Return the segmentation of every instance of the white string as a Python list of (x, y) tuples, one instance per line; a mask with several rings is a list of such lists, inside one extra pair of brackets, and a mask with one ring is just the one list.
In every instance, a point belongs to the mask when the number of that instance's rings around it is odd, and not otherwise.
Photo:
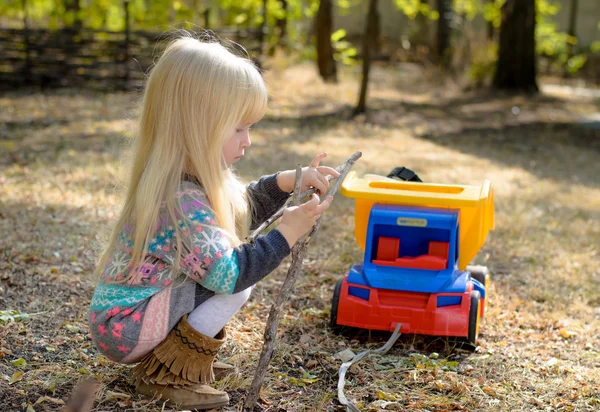
[(385, 354), (395, 343), (400, 335), (400, 329), (403, 324), (398, 323), (392, 335), (386, 343), (385, 345), (378, 349), (374, 350), (366, 350), (353, 357), (350, 361), (342, 363), (342, 364), (339, 370), (338, 391), (338, 401), (347, 408), (347, 412), (360, 412), (360, 409), (347, 399), (344, 394), (345, 378), (346, 372), (350, 367), (351, 365), (365, 357), (368, 354), (372, 353)]

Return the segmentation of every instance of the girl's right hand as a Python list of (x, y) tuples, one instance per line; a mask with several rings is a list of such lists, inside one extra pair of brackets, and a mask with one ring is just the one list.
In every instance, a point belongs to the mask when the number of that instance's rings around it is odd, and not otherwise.
[(317, 220), (324, 211), (327, 210), (333, 200), (333, 196), (329, 196), (321, 203), (318, 195), (313, 194), (310, 200), (299, 206), (295, 206), (289, 207), (284, 211), (281, 222), (278, 229), (287, 240), (290, 248), (304, 235), (308, 233), (315, 224)]

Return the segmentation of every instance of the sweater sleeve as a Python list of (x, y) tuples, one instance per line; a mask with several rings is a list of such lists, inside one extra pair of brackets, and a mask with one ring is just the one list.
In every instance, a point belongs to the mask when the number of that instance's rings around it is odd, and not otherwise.
[[(253, 245), (247, 243), (234, 247), (227, 232), (217, 226), (214, 215), (201, 191), (187, 191), (179, 198), (184, 215), (178, 219), (180, 244), (182, 249), (179, 265), (180, 271), (206, 288), (220, 294), (229, 294), (236, 293), (253, 285), (273, 271), (290, 252), (290, 248), (284, 236), (277, 230), (272, 230), (267, 234), (256, 239)], [(149, 243), (149, 253), (174, 265), (178, 247), (174, 228), (166, 227), (158, 231), (155, 239)], [(170, 238), (167, 242), (164, 237)]]
[(282, 207), (289, 198), (290, 194), (281, 190), (277, 184), (277, 177), (278, 173), (264, 176), (257, 181), (251, 182), (247, 187), (247, 193), (252, 206), (251, 211), (252, 217), (251, 230), (255, 229), (275, 213), (278, 209)]
[(254, 244), (245, 243), (233, 249), (217, 262), (213, 270), (209, 272), (206, 278), (201, 284), (205, 287), (218, 293), (237, 293), (257, 283), (278, 267), (282, 260), (291, 252), (286, 239), (276, 228), (264, 236), (257, 238)]

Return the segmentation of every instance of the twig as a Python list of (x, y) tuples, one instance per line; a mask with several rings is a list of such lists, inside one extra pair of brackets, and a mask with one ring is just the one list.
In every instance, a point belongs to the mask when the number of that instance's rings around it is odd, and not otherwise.
[[(246, 241), (254, 244), (255, 239), (272, 224), (283, 215), (283, 212), (293, 203), (289, 199), (282, 207), (264, 222), (248, 236), (247, 235)], [(336, 168), (334, 169), (340, 174), (346, 164), (351, 161), (351, 166), (362, 155), (361, 152), (356, 152), (344, 163)], [(302, 203), (310, 198), (317, 191), (314, 187), (303, 192), (298, 196), (299, 200), (299, 203)], [(325, 177), (330, 181), (337, 178), (330, 176)], [(343, 179), (338, 178), (341, 183)]]
[[(303, 240), (296, 243), (292, 249), (292, 261), (286, 277), (275, 302), (271, 308), (265, 329), (264, 336), (264, 341), (261, 354), (254, 378), (244, 405), (244, 409), (252, 410), (258, 399), (260, 390), (262, 386), (268, 367), (273, 355), (277, 331), (280, 320), (282, 306), (287, 301), (302, 267), (303, 257), (318, 227), (321, 217), (317, 222), (307, 237)], [(327, 195), (335, 195), (342, 182), (354, 164), (356, 160), (360, 158), (362, 153), (357, 151), (344, 163), (339, 168), (340, 175), (337, 179), (336, 183), (330, 188)], [(293, 197), (295, 202), (299, 203), (302, 194), (298, 196), (299, 187), (298, 180), (298, 168), (296, 174), (296, 184)]]
[(298, 164), (296, 167), (295, 181), (294, 190), (292, 194), (292, 203), (294, 206), (298, 206), (300, 200), (299, 195), (301, 186), (302, 170), (301, 166)]

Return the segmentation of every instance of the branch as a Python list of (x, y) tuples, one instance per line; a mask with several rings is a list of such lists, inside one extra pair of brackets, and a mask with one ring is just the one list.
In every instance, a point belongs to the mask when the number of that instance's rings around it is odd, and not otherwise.
[(295, 181), (294, 190), (292, 194), (292, 199), (291, 201), (294, 206), (298, 206), (300, 201), (299, 194), (301, 186), (302, 171), (302, 167), (298, 164), (296, 167)]
[[(288, 200), (282, 207), (264, 222), (245, 239), (250, 243), (254, 243), (255, 239), (273, 223), (281, 217), (286, 208), (292, 205), (291, 200)], [(340, 175), (335, 184), (343, 182), (345, 175), (342, 178), (341, 174), (346, 167), (351, 168), (354, 164), (362, 155), (361, 151), (357, 151), (342, 164), (335, 169)], [(312, 194), (316, 193), (316, 189), (313, 188), (301, 193), (298, 197), (299, 199), (299, 203), (303, 203), (308, 200), (309, 200)], [(334, 179), (331, 175), (326, 177), (330, 181)], [(333, 193), (331, 189), (327, 192)]]
[[(300, 274), (304, 255), (319, 225), (322, 215), (319, 219), (309, 234), (302, 241), (298, 241), (292, 248), (292, 262), (286, 277), (275, 302), (271, 308), (265, 329), (263, 347), (254, 378), (244, 405), (244, 409), (252, 410), (258, 399), (260, 390), (262, 386), (268, 367), (273, 355), (277, 331), (279, 325), (282, 307), (287, 301), (295, 283), (297, 276)], [(357, 151), (344, 163), (337, 169), (340, 174), (335, 183), (328, 191), (327, 195), (335, 195), (344, 179), (354, 164), (356, 160), (363, 156), (361, 152)], [(298, 168), (296, 171), (296, 185), (292, 197), (296, 203), (302, 195), (298, 196), (299, 186)], [(254, 232), (254, 238), (258, 232)]]

